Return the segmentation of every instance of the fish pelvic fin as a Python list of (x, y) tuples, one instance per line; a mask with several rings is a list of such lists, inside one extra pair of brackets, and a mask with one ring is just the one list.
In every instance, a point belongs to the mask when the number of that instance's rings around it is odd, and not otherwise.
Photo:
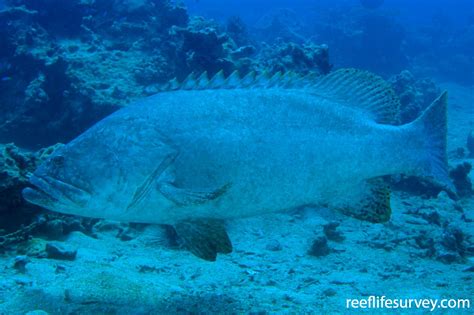
[(209, 261), (215, 261), (218, 253), (228, 254), (232, 252), (232, 244), (226, 231), (224, 223), (222, 220), (214, 219), (191, 219), (178, 222), (174, 227), (177, 235), (183, 242), (184, 247), (197, 257)]
[(412, 124), (413, 128), (417, 131), (417, 136), (424, 140), (424, 152), (419, 154), (420, 158), (414, 175), (426, 178), (441, 186), (449, 192), (455, 194), (455, 188), (449, 177), (448, 168), (448, 161), (446, 149), (447, 147), (447, 92), (445, 91), (436, 99), (432, 103)]
[(337, 210), (346, 215), (360, 220), (375, 223), (384, 223), (390, 220), (392, 212), (390, 201), (391, 190), (389, 185), (382, 177), (378, 177), (369, 180), (359, 187), (361, 191), (345, 199), (336, 206)]

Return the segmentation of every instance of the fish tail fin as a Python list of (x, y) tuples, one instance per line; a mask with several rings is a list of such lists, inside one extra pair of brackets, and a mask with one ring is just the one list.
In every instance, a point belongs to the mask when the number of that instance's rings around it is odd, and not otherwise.
[(417, 175), (429, 178), (453, 194), (455, 189), (448, 175), (447, 148), (447, 92), (445, 91), (436, 99), (432, 103), (412, 124), (417, 129), (417, 136), (424, 139), (424, 153), (420, 154), (419, 164), (417, 168)]

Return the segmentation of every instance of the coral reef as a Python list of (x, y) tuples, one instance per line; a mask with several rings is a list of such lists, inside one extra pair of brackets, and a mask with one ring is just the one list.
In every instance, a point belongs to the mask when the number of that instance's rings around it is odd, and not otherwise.
[(21, 191), (28, 186), (28, 175), (35, 170), (37, 166), (62, 145), (60, 144), (42, 149), (36, 152), (26, 151), (19, 148), (12, 144), (8, 144), (0, 146), (0, 250), (4, 250), (19, 243), (30, 239), (32, 235), (41, 234), (48, 238), (55, 239), (61, 239), (72, 231), (81, 231), (89, 235), (94, 235), (93, 227), (97, 220), (80, 218), (45, 212), (40, 208), (26, 202), (21, 195)]
[(34, 171), (38, 165), (44, 161), (55, 150), (61, 146), (61, 144), (57, 144), (53, 146), (42, 149), (36, 152), (27, 151), (19, 148), (13, 144), (8, 144), (4, 145), (0, 144), (0, 214), (4, 212), (9, 211), (14, 208), (23, 207), (25, 204), (21, 196), (21, 190), (28, 185), (28, 174)]
[(249, 45), (253, 45), (253, 41), (251, 40), (249, 32), (246, 25), (241, 18), (237, 16), (233, 16), (227, 20), (226, 27), (226, 33), (232, 38), (236, 45), (240, 47)]
[[(167, 1), (130, 1), (128, 5), (115, 5), (115, 1), (48, 1), (40, 5), (37, 1), (12, 0), (6, 3), (10, 6), (0, 12), (1, 24), (0, 60), (6, 70), (4, 74), (13, 80), (1, 81), (2, 117), (0, 142), (12, 141), (19, 145), (35, 148), (69, 140), (98, 120), (132, 99), (143, 96), (143, 85), (169, 78), (174, 70), (172, 65), (168, 65), (169, 54), (173, 52), (173, 47), (165, 47), (169, 40), (168, 30), (173, 25), (185, 25), (188, 19), (186, 11), (182, 7), (169, 5)], [(121, 13), (127, 13), (126, 18), (121, 17)]]
[[(28, 185), (28, 173), (33, 172), (36, 167), (41, 161), (41, 157), (33, 153), (21, 150), (12, 144), (9, 144), (0, 146), (0, 213), (1, 218), (0, 222), (0, 228), (11, 232), (13, 227), (29, 223), (24, 217), (24, 213), (32, 210), (30, 206), (24, 201), (21, 195), (21, 190)], [(16, 211), (21, 208), (25, 211)]]
[(176, 43), (177, 59), (182, 64), (178, 72), (176, 72), (178, 79), (182, 79), (188, 74), (192, 72), (200, 73), (206, 71), (211, 75), (216, 73), (220, 70), (224, 70), (224, 74), (228, 74), (237, 69), (229, 53), (236, 47), (234, 42), (230, 40), (227, 34), (220, 31), (220, 26), (214, 22), (206, 20), (201, 17), (192, 17), (186, 27), (173, 27), (170, 32), (180, 38)]
[(435, 83), (429, 79), (417, 79), (409, 70), (403, 70), (401, 73), (390, 78), (389, 82), (391, 83), (394, 90), (399, 95), (401, 104), (400, 119), (400, 123), (402, 124), (410, 122), (417, 118), (423, 110), (427, 108), (431, 103), (434, 100), (440, 95), (441, 91), (439, 87), (437, 87)]
[(329, 73), (332, 67), (329, 61), (328, 45), (316, 45), (310, 41), (300, 45), (294, 43), (278, 42), (272, 45), (264, 44), (258, 59), (258, 67), (262, 70), (268, 70), (271, 72), (275, 72), (279, 71), (283, 72), (290, 71), (306, 74), (310, 72), (318, 72), (321, 74)]
[(252, 70), (262, 70), (261, 61), (269, 57), (273, 60), (265, 64), (274, 71), (283, 70), (326, 72), (330, 69), (326, 47), (320, 47), (310, 44), (303, 46), (281, 43), (282, 48), (275, 54), (266, 51), (258, 58), (258, 49), (248, 37), (248, 33), (242, 22), (235, 18), (230, 20), (225, 28), (212, 21), (197, 17), (189, 17), (185, 8), (165, 0), (153, 1), (148, 0), (119, 2), (106, 0), (92, 1), (75, 0), (66, 2), (51, 0), (41, 3), (30, 0), (9, 0), (5, 9), (0, 12), (0, 72), (4, 78), (0, 82), (1, 111), (0, 116), (0, 142), (14, 142), (18, 145), (35, 149), (59, 142), (67, 142), (101, 118), (133, 100), (156, 92), (159, 84), (175, 77), (182, 79), (190, 73), (207, 71), (211, 75), (222, 69), (227, 74), (238, 69), (243, 75)]

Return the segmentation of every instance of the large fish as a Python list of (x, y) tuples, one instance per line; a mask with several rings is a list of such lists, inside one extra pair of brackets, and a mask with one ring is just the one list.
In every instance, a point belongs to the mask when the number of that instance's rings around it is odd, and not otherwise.
[(205, 74), (198, 78), (190, 77), (181, 84), (169, 84), (169, 91), (159, 93), (115, 112), (54, 153), (30, 178), (31, 187), (24, 190), (23, 197), (30, 202), (54, 211), (82, 216), (132, 222), (171, 224), (193, 253), (207, 260), (215, 260), (217, 252), (228, 253), (232, 247), (221, 221), (225, 219), (250, 216), (308, 205), (326, 205), (360, 219), (375, 222), (386, 222), (391, 215), (389, 194), (381, 176), (403, 173), (427, 176), (448, 186), (446, 147), (446, 92), (441, 95), (415, 122), (400, 126), (396, 124), (399, 107), (398, 99), (385, 81), (369, 72), (344, 68), (326, 76), (302, 79), (294, 74), (255, 77), (252, 73), (241, 79), (234, 73), (225, 80), (221, 72), (209, 80)]

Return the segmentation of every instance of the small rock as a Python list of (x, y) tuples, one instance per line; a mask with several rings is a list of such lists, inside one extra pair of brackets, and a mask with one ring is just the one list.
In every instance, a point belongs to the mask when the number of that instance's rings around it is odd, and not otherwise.
[(56, 274), (62, 273), (66, 271), (66, 267), (63, 265), (57, 265), (55, 271)]
[(308, 250), (308, 254), (312, 256), (319, 257), (328, 255), (331, 251), (327, 243), (327, 238), (324, 236), (320, 236), (314, 240), (312, 245), (309, 251)]
[(48, 258), (64, 260), (74, 260), (76, 257), (77, 253), (77, 249), (75, 249), (70, 246), (69, 245), (58, 242), (50, 242), (46, 244), (46, 250), (47, 256)]
[(266, 244), (266, 249), (272, 251), (278, 251), (282, 250), (282, 246), (278, 240), (274, 239), (271, 239), (267, 245)]
[(24, 255), (20, 255), (15, 257), (13, 267), (21, 273), (25, 273), (26, 271), (26, 266), (30, 261), (29, 257)]
[(324, 295), (329, 297), (331, 296), (335, 296), (337, 293), (338, 292), (334, 289), (332, 288), (328, 288), (324, 290), (323, 293)]
[(340, 224), (340, 223), (335, 221), (324, 225), (323, 227), (323, 231), (325, 235), (329, 240), (337, 242), (342, 242), (345, 238), (341, 232), (337, 230)]

